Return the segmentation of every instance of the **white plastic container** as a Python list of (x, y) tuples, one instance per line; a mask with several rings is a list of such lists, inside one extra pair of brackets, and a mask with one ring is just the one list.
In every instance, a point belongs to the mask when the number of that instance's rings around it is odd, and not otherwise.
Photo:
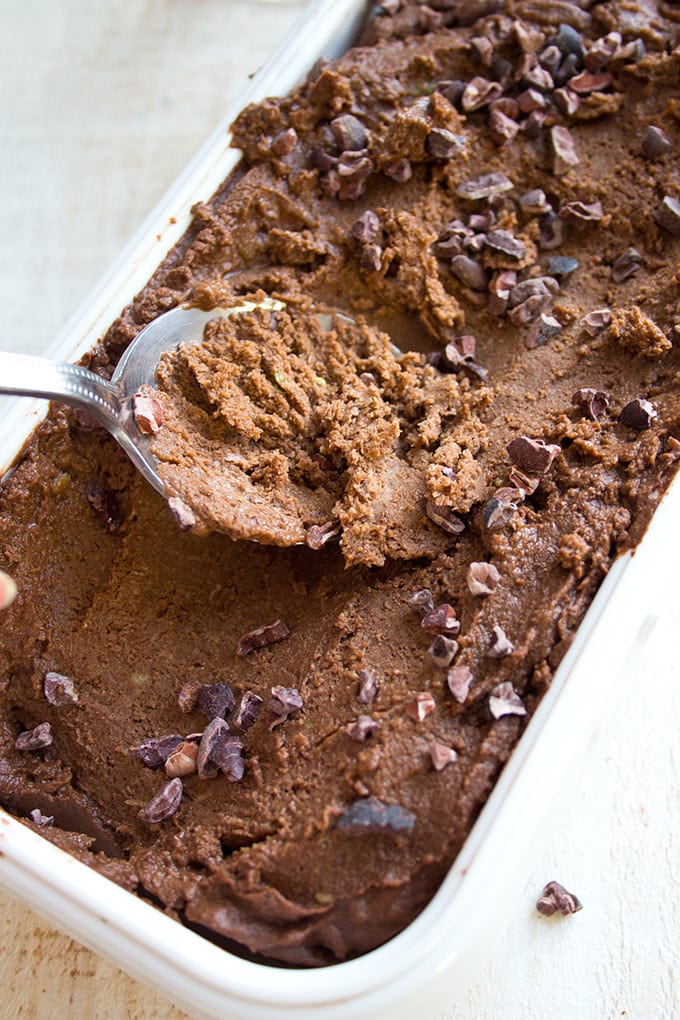
[[(194, 1017), (239, 1020), (332, 1020), (379, 1017), (394, 1019), (432, 1016), (465, 987), (501, 935), (528, 874), (536, 833), (548, 803), (574, 775), (611, 712), (623, 677), (653, 624), (655, 606), (646, 604), (641, 615), (638, 594), (653, 573), (659, 599), (667, 591), (659, 566), (672, 570), (672, 521), (680, 509), (680, 483), (673, 485), (636, 554), (620, 558), (606, 579), (541, 705), (533, 717), (445, 882), (419, 918), (391, 942), (359, 959), (319, 971), (281, 969), (248, 962), (223, 951), (73, 859), (6, 814), (0, 811), (0, 885), (51, 921), (138, 978), (156, 987)], [(351, 40), (365, 8), (363, 0), (318, 0), (260, 73), (137, 234), (114, 268), (60, 335), (49, 354), (74, 361), (93, 346), (124, 305), (135, 295), (188, 225), (191, 205), (209, 198), (239, 159), (227, 146), (225, 128), (246, 103), (290, 90), (319, 56), (340, 53)], [(44, 410), (44, 405), (23, 400), (11, 405), (0, 424), (0, 469), (6, 469)]]

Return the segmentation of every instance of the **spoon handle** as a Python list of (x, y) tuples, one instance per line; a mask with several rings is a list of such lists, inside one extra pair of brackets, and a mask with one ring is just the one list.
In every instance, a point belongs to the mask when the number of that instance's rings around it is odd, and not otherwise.
[(79, 366), (30, 355), (5, 352), (0, 352), (0, 394), (40, 397), (58, 401), (86, 410), (108, 428), (120, 423), (121, 403), (117, 387), (89, 370)]

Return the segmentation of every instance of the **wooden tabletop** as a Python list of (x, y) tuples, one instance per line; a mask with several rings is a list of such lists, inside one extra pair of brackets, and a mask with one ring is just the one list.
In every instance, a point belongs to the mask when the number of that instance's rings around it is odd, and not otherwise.
[[(77, 0), (0, 0), (0, 181), (0, 292), (3, 310), (2, 347), (36, 353), (42, 352), (216, 123), (226, 107), (304, 9), (302, 0), (267, 4), (256, 0), (111, 0), (93, 5)], [(658, 1020), (680, 1015), (680, 741), (680, 664), (676, 649), (680, 632), (680, 600), (673, 584), (661, 601), (664, 611), (641, 660), (622, 681), (623, 695), (607, 731), (577, 779), (569, 777), (562, 798), (550, 811), (525, 893), (495, 953), (467, 992), (442, 1015), (448, 1020)], [(32, 910), (1, 895), (0, 1018), (88, 1020), (178, 1020), (186, 1014), (39, 919), (40, 903)], [(585, 905), (579, 914), (560, 920), (540, 918), (533, 905), (545, 882), (555, 878), (574, 891)]]

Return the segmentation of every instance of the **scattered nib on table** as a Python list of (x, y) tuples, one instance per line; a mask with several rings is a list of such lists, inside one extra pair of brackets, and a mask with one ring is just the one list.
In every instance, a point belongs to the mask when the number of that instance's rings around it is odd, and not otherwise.
[(555, 881), (551, 881), (544, 888), (540, 897), (536, 903), (536, 910), (545, 916), (550, 916), (559, 913), (565, 916), (572, 914), (582, 909), (582, 904), (574, 894), (567, 891), (562, 885)]

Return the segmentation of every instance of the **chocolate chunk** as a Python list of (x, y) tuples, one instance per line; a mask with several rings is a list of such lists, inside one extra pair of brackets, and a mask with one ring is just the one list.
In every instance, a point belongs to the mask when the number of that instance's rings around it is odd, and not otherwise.
[(271, 624), (262, 626), (242, 636), (239, 640), (236, 651), (237, 655), (242, 657), (257, 649), (285, 640), (290, 636), (290, 632), (283, 620), (278, 620)]
[(526, 710), (519, 696), (510, 682), (506, 681), (499, 684), (494, 688), (489, 696), (488, 703), (491, 714), (496, 719), (509, 715), (515, 715), (522, 716), (526, 715)]
[(411, 179), (413, 173), (410, 161), (406, 158), (402, 158), (384, 167), (384, 173), (398, 183), (404, 183)]
[(562, 207), (559, 212), (560, 218), (573, 225), (579, 230), (582, 230), (591, 224), (598, 223), (602, 220), (604, 214), (601, 202), (596, 202), (588, 204), (579, 201), (575, 201), (567, 204)]
[(625, 425), (640, 430), (646, 429), (650, 427), (653, 421), (657, 416), (657, 412), (653, 404), (649, 401), (643, 398), (635, 398), (623, 407), (619, 415), (619, 420)]
[(608, 395), (603, 391), (592, 388), (581, 388), (574, 393), (572, 397), (572, 404), (581, 407), (587, 416), (592, 420), (596, 420), (607, 411), (610, 401)]
[(44, 722), (29, 730), (24, 731), (17, 736), (14, 743), (15, 748), (20, 751), (34, 751), (42, 749), (52, 744), (53, 740), (50, 722)]
[(491, 137), (495, 144), (500, 147), (507, 144), (513, 140), (519, 132), (520, 127), (518, 123), (509, 116), (498, 109), (491, 109), (489, 116), (489, 129)]
[(176, 813), (180, 805), (183, 794), (183, 786), (180, 778), (174, 778), (163, 787), (139, 813), (139, 817), (144, 821), (150, 824), (157, 824), (167, 819)]
[(501, 575), (498, 570), (493, 564), (486, 562), (471, 562), (468, 569), (467, 576), (467, 582), (470, 593), (474, 596), (485, 596), (493, 593), (499, 583)]
[(585, 53), (582, 36), (571, 25), (563, 23), (559, 25), (557, 33), (546, 41), (546, 46), (555, 45), (563, 55), (573, 54), (580, 61), (584, 60)]
[(555, 459), (561, 452), (561, 446), (553, 444), (546, 444), (542, 439), (535, 439), (525, 436), (514, 438), (507, 446), (506, 449), (512, 461), (521, 471), (531, 475), (541, 475), (547, 472)]
[(272, 730), (287, 720), (289, 715), (302, 709), (303, 707), (303, 700), (296, 688), (288, 688), (278, 685), (271, 688), (272, 697), (269, 702), (269, 709), (272, 717), (269, 728)]
[(552, 157), (552, 171), (557, 176), (561, 176), (580, 163), (575, 149), (573, 137), (568, 129), (561, 125), (555, 125), (550, 128), (550, 141)]
[(78, 702), (78, 695), (73, 681), (71, 678), (55, 672), (49, 672), (45, 674), (43, 686), (45, 697), (50, 704), (56, 706), (61, 706), (72, 705)]
[(331, 129), (334, 137), (342, 153), (362, 150), (366, 148), (367, 136), (365, 127), (359, 119), (350, 114), (344, 114), (331, 121)]
[(364, 834), (382, 834), (395, 838), (411, 835), (415, 825), (416, 815), (399, 805), (389, 805), (371, 796), (356, 801), (345, 809), (337, 823), (337, 828), (348, 836), (360, 836)]
[(118, 497), (115, 492), (98, 485), (93, 485), (87, 493), (87, 500), (95, 515), (106, 532), (112, 534), (118, 531), (123, 521), (123, 512)]
[(465, 703), (473, 680), (473, 675), (470, 669), (467, 665), (459, 665), (449, 670), (447, 677), (447, 685), (450, 692), (456, 701), (461, 704)]
[(297, 142), (297, 133), (295, 129), (291, 127), (282, 131), (274, 137), (271, 144), (271, 148), (274, 153), (281, 156), (289, 155), (294, 149)]
[(671, 149), (671, 142), (661, 129), (653, 125), (649, 125), (642, 140), (641, 145), (642, 152), (645, 157), (651, 160), (655, 160), (666, 154)]
[(237, 728), (244, 732), (251, 728), (256, 722), (259, 716), (263, 700), (260, 696), (251, 691), (246, 691), (242, 696), (238, 708), (231, 718), (231, 723)]
[(502, 627), (495, 625), (492, 630), (492, 640), (487, 653), (488, 657), (498, 659), (506, 657), (514, 651), (515, 646), (506, 635)]
[(460, 184), (455, 189), (455, 193), (460, 197), (471, 200), (483, 199), (502, 194), (512, 189), (514, 185), (504, 173), (491, 173), (468, 179)]
[(548, 259), (548, 273), (555, 277), (564, 277), (569, 275), (579, 267), (579, 263), (577, 259), (565, 256), (553, 256)]
[(163, 425), (165, 415), (162, 403), (155, 397), (139, 392), (132, 397), (132, 407), (134, 419), (140, 432), (144, 435), (151, 435), (157, 433)]
[(639, 252), (633, 247), (629, 247), (616, 259), (612, 265), (612, 277), (616, 283), (620, 283), (635, 273), (640, 268), (641, 256)]
[(520, 207), (523, 212), (529, 215), (540, 215), (553, 212), (553, 208), (542, 189), (533, 189), (520, 197), (519, 202)]
[(42, 813), (38, 807), (30, 811), (29, 815), (34, 824), (40, 827), (50, 827), (54, 825), (54, 816), (47, 816)]
[(193, 712), (197, 706), (199, 694), (203, 686), (202, 682), (198, 680), (191, 680), (184, 684), (180, 690), (178, 696), (178, 705), (181, 712), (187, 714)]
[(558, 912), (565, 916), (572, 914), (582, 909), (582, 904), (576, 896), (568, 891), (560, 884), (555, 881), (551, 881), (544, 888), (540, 898), (536, 902), (536, 910), (545, 916), (551, 916)]
[(224, 718), (235, 707), (235, 700), (231, 689), (226, 683), (217, 682), (210, 684), (202, 684), (198, 693), (197, 706), (209, 722), (218, 716)]
[(182, 531), (190, 531), (196, 524), (196, 517), (194, 511), (178, 497), (174, 496), (168, 499), (168, 506), (176, 521)]
[(8, 608), (12, 603), (16, 597), (17, 593), (17, 589), (16, 584), (11, 576), (5, 572), (0, 570), (0, 609)]
[(436, 708), (436, 703), (432, 695), (428, 692), (419, 692), (405, 703), (405, 713), (417, 722), (423, 722)]
[(354, 223), (351, 229), (351, 235), (360, 242), (368, 244), (373, 243), (377, 238), (380, 231), (380, 219), (372, 210), (366, 210)]
[(417, 610), (423, 616), (433, 611), (435, 607), (433, 594), (429, 588), (425, 588), (415, 592), (408, 596), (407, 603), (410, 607)]
[(432, 128), (426, 140), (426, 148), (429, 154), (438, 159), (447, 160), (461, 153), (465, 149), (466, 143), (465, 135), (455, 134), (447, 129), (439, 128)]
[(356, 696), (359, 703), (366, 705), (372, 705), (376, 698), (378, 691), (378, 684), (374, 669), (363, 668), (358, 671), (359, 682)]
[(442, 634), (437, 634), (431, 644), (429, 650), (429, 654), (434, 664), (438, 667), (443, 669), (449, 667), (458, 651), (459, 647), (458, 642), (451, 638), (447, 637)]
[(149, 738), (132, 749), (135, 756), (148, 768), (155, 769), (162, 767), (171, 753), (182, 741), (182, 737), (178, 734), (170, 734), (165, 736)]
[(451, 270), (464, 286), (477, 291), (486, 291), (488, 282), (487, 272), (481, 264), (464, 255), (456, 255), (451, 262)]
[(429, 519), (450, 534), (457, 535), (461, 533), (465, 528), (465, 524), (457, 514), (449, 507), (442, 506), (428, 500), (425, 507), (426, 513)]
[(658, 225), (667, 230), (676, 237), (680, 237), (680, 202), (671, 196), (666, 195), (663, 200), (662, 206), (655, 212), (654, 217)]
[(499, 253), (515, 261), (520, 261), (526, 257), (526, 247), (524, 243), (515, 238), (509, 231), (502, 230), (487, 232), (486, 239), (486, 244), (490, 249)]
[(194, 742), (185, 740), (180, 743), (171, 753), (166, 760), (165, 765), (165, 771), (168, 778), (172, 779), (195, 774), (197, 771), (198, 745)]
[(452, 748), (442, 743), (436, 741), (430, 744), (430, 754), (433, 767), (437, 771), (442, 771), (448, 765), (455, 761), (458, 756), (457, 752)]
[(352, 723), (345, 728), (348, 735), (354, 742), (364, 742), (371, 736), (380, 729), (379, 723), (366, 715), (361, 715)]
[(611, 323), (612, 315), (610, 308), (602, 308), (593, 310), (586, 314), (581, 321), (581, 325), (590, 336), (595, 336)]
[(447, 603), (443, 603), (425, 614), (422, 619), (421, 624), (422, 628), (428, 632), (434, 634), (457, 635), (460, 631), (460, 622), (457, 618), (455, 608)]
[(305, 541), (308, 546), (315, 550), (319, 550), (339, 536), (341, 528), (339, 522), (335, 521), (330, 521), (321, 526), (313, 525), (308, 528), (305, 535)]
[(483, 512), (484, 525), (490, 530), (495, 530), (505, 526), (513, 517), (518, 508), (518, 504), (523, 498), (523, 493), (515, 488), (504, 487), (497, 490), (485, 506)]

